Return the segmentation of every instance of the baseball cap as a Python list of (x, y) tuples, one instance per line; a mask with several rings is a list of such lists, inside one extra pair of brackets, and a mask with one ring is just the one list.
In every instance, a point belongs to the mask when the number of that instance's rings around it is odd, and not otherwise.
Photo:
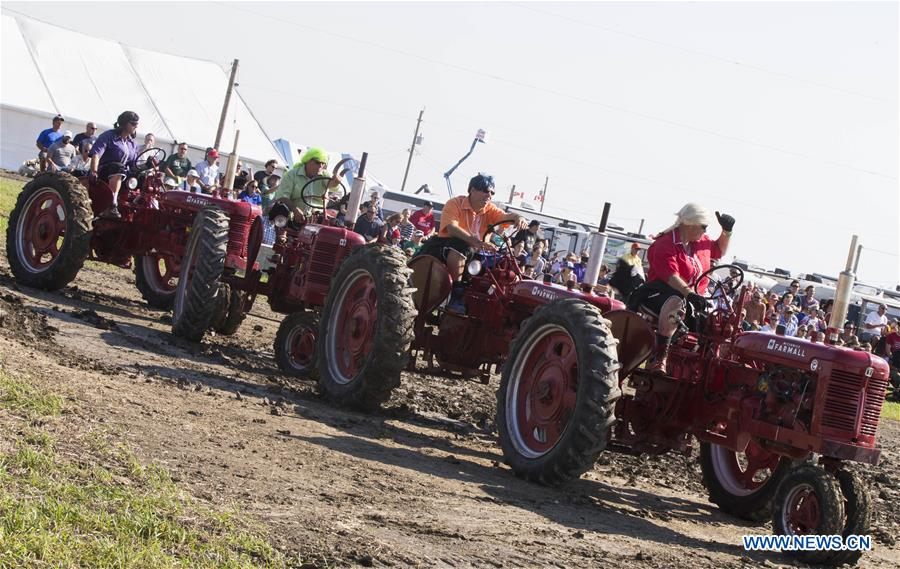
[(187, 176), (198, 177), (200, 177), (199, 176), (198, 172), (194, 169), (192, 169), (187, 172)]
[(72, 131), (70, 130), (66, 130), (67, 131), (64, 131), (63, 135), (64, 139), (66, 137), (72, 138), (73, 136)]
[(59, 120), (59, 121), (63, 121), (65, 120), (61, 115), (57, 114), (58, 115), (54, 116), (52, 120), (54, 121)]
[(574, 269), (574, 263), (570, 262), (572, 261), (567, 261), (564, 266), (570, 269)]
[(642, 249), (645, 247), (641, 244), (636, 242), (634, 242), (631, 244), (631, 248), (632, 250), (637, 249)]
[(424, 236), (424, 232), (421, 230), (415, 230), (414, 233), (414, 235), (419, 236)]
[(177, 186), (177, 182), (172, 178), (170, 177), (165, 179), (164, 184), (165, 186), (169, 187), (173, 187)]
[(218, 151), (214, 148), (210, 150), (209, 149), (208, 156), (215, 158), (217, 158), (219, 156)]

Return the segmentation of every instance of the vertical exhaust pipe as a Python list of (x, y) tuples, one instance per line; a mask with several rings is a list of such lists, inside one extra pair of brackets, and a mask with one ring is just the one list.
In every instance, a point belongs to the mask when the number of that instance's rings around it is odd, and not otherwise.
[(845, 270), (840, 273), (836, 290), (834, 302), (826, 334), (826, 343), (833, 344), (837, 342), (847, 316), (850, 303), (850, 297), (855, 280), (855, 276), (853, 269), (855, 262), (855, 258), (858, 253), (857, 243), (858, 239), (858, 235), (853, 235), (852, 238), (847, 260)]
[(359, 208), (363, 200), (363, 196), (366, 189), (365, 171), (367, 160), (367, 152), (363, 152), (360, 162), (359, 168), (354, 178), (347, 206), (347, 216), (345, 220), (345, 224), (348, 228), (352, 229), (359, 214)]

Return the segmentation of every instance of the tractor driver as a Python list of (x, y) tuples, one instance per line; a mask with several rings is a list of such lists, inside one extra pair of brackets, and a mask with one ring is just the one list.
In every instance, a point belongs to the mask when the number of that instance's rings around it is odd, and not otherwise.
[(520, 231), (526, 227), (526, 218), (516, 214), (508, 214), (491, 202), (494, 191), (494, 182), (491, 176), (480, 173), (470, 180), (468, 187), (468, 195), (452, 198), (446, 202), (441, 213), (440, 229), (437, 236), (427, 240), (416, 255), (431, 255), (440, 259), (446, 264), (450, 277), (455, 282), (448, 309), (464, 312), (464, 306), (460, 303), (463, 289), (456, 284), (462, 276), (468, 259), (476, 252), (482, 250), (491, 253), (498, 251), (493, 243), (482, 241), (482, 237), (489, 226), (505, 222), (514, 222)]
[(647, 253), (650, 266), (647, 282), (634, 291), (629, 300), (629, 309), (636, 309), (639, 305), (658, 315), (657, 346), (648, 366), (648, 371), (665, 374), (666, 361), (672, 337), (677, 329), (676, 313), (685, 309), (685, 300), (698, 312), (706, 311), (707, 301), (702, 295), (706, 288), (706, 281), (698, 285), (699, 294), (693, 292), (692, 288), (701, 274), (709, 269), (711, 260), (720, 258), (726, 253), (735, 221), (731, 215), (714, 213), (723, 230), (717, 240), (713, 241), (705, 233), (711, 218), (708, 211), (698, 204), (688, 203), (677, 212), (677, 218), (674, 224), (656, 236)]
[[(319, 148), (310, 147), (303, 155), (298, 163), (293, 166), (283, 177), (273, 197), (273, 203), (282, 202), (291, 207), (296, 220), (305, 219), (305, 214), (309, 214), (308, 207), (301, 198), (301, 190), (312, 179), (318, 176), (323, 176), (327, 169), (328, 154)], [(324, 197), (328, 194), (330, 190), (340, 185), (338, 177), (334, 176), (330, 180), (322, 179), (310, 185), (306, 191), (306, 200), (312, 204), (323, 209), (325, 205)]]
[(136, 112), (124, 111), (118, 117), (113, 128), (101, 134), (97, 139), (90, 151), (90, 178), (95, 179), (99, 178), (107, 181), (110, 190), (112, 194), (112, 205), (105, 211), (101, 213), (99, 217), (116, 219), (122, 218), (117, 206), (117, 197), (129, 165), (136, 159), (137, 153), (134, 138), (138, 125), (139, 118)]

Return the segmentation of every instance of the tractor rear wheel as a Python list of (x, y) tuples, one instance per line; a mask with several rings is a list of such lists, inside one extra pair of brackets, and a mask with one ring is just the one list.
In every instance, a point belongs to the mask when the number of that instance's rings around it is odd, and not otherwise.
[(233, 335), (238, 329), (246, 317), (246, 313), (242, 310), (244, 298), (244, 292), (236, 290), (227, 284), (222, 283), (220, 286), (219, 292), (217, 296), (215, 314), (209, 326), (220, 335), (227, 336)]
[(219, 291), (219, 282), (224, 271), (227, 248), (229, 225), (227, 214), (220, 209), (209, 208), (198, 211), (195, 219), (182, 263), (180, 276), (174, 300), (173, 323), (172, 328), (173, 334), (194, 341), (200, 341), (208, 328), (215, 312), (217, 295)]
[(178, 263), (171, 257), (152, 253), (139, 257), (135, 257), (135, 277), (136, 285), (142, 296), (151, 307), (170, 311), (173, 303), (177, 284)]
[(597, 308), (579, 299), (564, 299), (551, 302), (537, 309), (532, 317), (524, 322), (511, 347), (509, 355), (503, 367), (497, 405), (497, 421), (504, 458), (517, 476), (540, 484), (556, 486), (578, 477), (590, 468), (607, 445), (610, 427), (614, 424), (614, 404), (621, 395), (619, 383), (616, 343), (608, 324)]
[(737, 453), (723, 446), (709, 443), (701, 443), (699, 460), (704, 484), (709, 494), (709, 500), (727, 513), (746, 520), (758, 522), (771, 518), (772, 500), (779, 485), (792, 467), (792, 461), (766, 450), (751, 441), (743, 453)]
[[(844, 497), (837, 479), (821, 467), (809, 465), (803, 465), (790, 472), (784, 479), (776, 492), (773, 504), (773, 530), (775, 534), (788, 536), (801, 535), (817, 535), (828, 536), (841, 534), (845, 526)], [(790, 551), (791, 555), (804, 563), (813, 564), (833, 564), (834, 552), (827, 550), (815, 551)]]
[(23, 188), (10, 215), (6, 236), (6, 251), (12, 273), (21, 284), (46, 290), (58, 290), (74, 280), (90, 253), (92, 218), (91, 202), (86, 189), (73, 177), (66, 173), (46, 173), (37, 176)]
[(319, 332), (319, 319), (317, 314), (313, 312), (295, 312), (285, 317), (278, 329), (275, 339), (274, 350), (276, 363), (283, 372), (291, 376), (301, 378), (315, 378), (318, 374), (316, 352), (316, 345)]
[(392, 391), (400, 382), (400, 372), (405, 368), (413, 335), (413, 323), (416, 313), (407, 284), (411, 271), (406, 265), (406, 258), (398, 248), (384, 245), (373, 245), (356, 248), (343, 262), (334, 276), (320, 318), (321, 324), (317, 347), (319, 367), (319, 386), (328, 398), (340, 405), (364, 409), (375, 407), (388, 400)]

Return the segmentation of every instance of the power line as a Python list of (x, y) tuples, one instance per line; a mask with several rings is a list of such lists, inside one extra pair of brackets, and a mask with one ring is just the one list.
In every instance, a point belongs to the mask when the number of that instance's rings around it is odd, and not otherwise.
[(896, 105), (898, 101), (847, 89), (759, 66), (674, 44), (582, 20), (534, 7), (533, 5), (522, 4), (514, 2), (507, 2), (506, 5), (515, 7), (551, 16), (583, 26), (601, 30), (610, 33), (691, 54), (723, 62), (733, 66), (737, 66), (747, 69), (771, 75), (789, 79), (814, 86), (892, 105)]
[(873, 252), (895, 257), (900, 257), (900, 254), (891, 252), (883, 251), (877, 249), (873, 249), (864, 245), (863, 245), (862, 249), (868, 252)]
[(322, 34), (361, 44), (459, 71), (488, 78), (531, 90), (597, 106), (621, 113), (715, 137), (813, 161), (818, 161), (836, 167), (855, 171), (892, 180), (897, 177), (877, 171), (818, 157), (768, 144), (755, 141), (666, 118), (573, 94), (531, 84), (518, 80), (480, 71), (457, 64), (386, 46), (367, 40), (315, 27), (310, 25), (251, 11), (233, 4), (213, 2), (230, 9), (250, 14), (286, 25), (290, 25), (318, 32)]

